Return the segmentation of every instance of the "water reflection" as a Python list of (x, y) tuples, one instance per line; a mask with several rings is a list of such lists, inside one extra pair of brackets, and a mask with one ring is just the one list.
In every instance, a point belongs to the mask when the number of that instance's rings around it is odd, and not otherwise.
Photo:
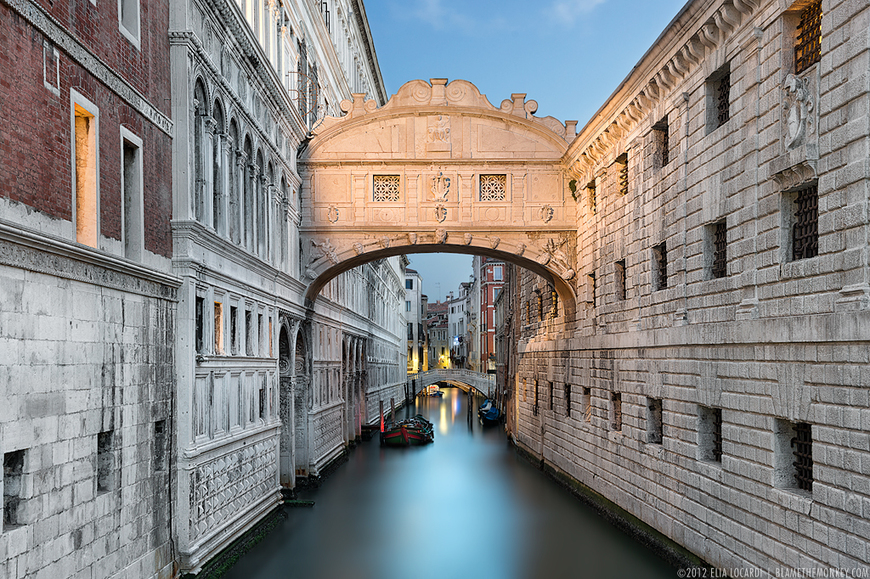
[(382, 448), (375, 439), (359, 446), (350, 456), (350, 460), (317, 489), (300, 498), (316, 500), (314, 509), (287, 509), (288, 518), (245, 557), (225, 576), (231, 579), (255, 579), (275, 577), (413, 579), (471, 577), (477, 579), (674, 577), (676, 572), (650, 552), (613, 527), (518, 456), (506, 442), (500, 427), (481, 427), (474, 412), (466, 413), (466, 393), (447, 387), (443, 398), (421, 398), (407, 413), (421, 413), (436, 424), (436, 442), (423, 447)]

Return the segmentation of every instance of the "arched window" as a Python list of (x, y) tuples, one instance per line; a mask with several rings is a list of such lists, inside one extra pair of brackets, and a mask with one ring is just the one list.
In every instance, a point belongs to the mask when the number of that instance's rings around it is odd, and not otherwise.
[(225, 156), (224, 156), (226, 136), (223, 132), (225, 127), (223, 111), (219, 101), (215, 101), (213, 109), (214, 129), (212, 139), (212, 171), (213, 195), (212, 226), (219, 235), (226, 235), (225, 197), (224, 184)]
[(238, 128), (235, 119), (230, 122), (229, 135), (228, 184), (228, 229), (227, 233), (230, 239), (235, 243), (240, 243), (240, 230), (241, 226), (240, 217), (240, 176), (244, 169), (240, 162), (242, 158), (238, 134)]
[(244, 242), (244, 247), (250, 251), (253, 249), (253, 235), (254, 183), (254, 169), (251, 140), (249, 136), (245, 137), (243, 152), (244, 176), (242, 185), (243, 189), (242, 194), (243, 230), (242, 235)]
[(205, 213), (205, 198), (206, 184), (204, 166), (205, 152), (204, 144), (205, 118), (207, 114), (207, 104), (204, 86), (201, 80), (196, 81), (194, 93), (193, 112), (194, 116), (193, 131), (193, 160), (194, 172), (192, 208), (195, 219), (203, 221)]

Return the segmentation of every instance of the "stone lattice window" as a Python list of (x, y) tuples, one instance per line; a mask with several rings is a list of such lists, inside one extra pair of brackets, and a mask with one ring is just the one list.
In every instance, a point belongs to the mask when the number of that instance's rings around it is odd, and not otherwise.
[(375, 175), (373, 178), (373, 200), (377, 202), (395, 202), (400, 200), (400, 175)]
[(480, 201), (504, 201), (506, 198), (507, 182), (506, 175), (502, 174), (496, 174), (486, 175), (482, 174), (480, 177)]
[(808, 5), (802, 13), (797, 32), (797, 40), (795, 46), (795, 73), (799, 74), (821, 59), (821, 21), (822, 17), (821, 0)]
[(726, 222), (723, 220), (712, 225), (713, 241), (713, 252), (712, 277), (717, 278), (721, 278), (727, 276), (727, 229)]
[(814, 257), (818, 255), (818, 189), (816, 184), (798, 191), (794, 201), (794, 224), (792, 230), (792, 259), (796, 260)]

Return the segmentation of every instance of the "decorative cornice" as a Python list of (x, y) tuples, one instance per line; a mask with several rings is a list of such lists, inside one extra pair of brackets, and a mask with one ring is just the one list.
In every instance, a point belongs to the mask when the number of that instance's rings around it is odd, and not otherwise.
[(0, 264), (15, 268), (31, 271), (160, 299), (176, 301), (177, 288), (182, 284), (177, 277), (133, 263), (89, 247), (52, 237), (0, 220)]
[(118, 74), (89, 49), (68, 33), (60, 23), (36, 3), (29, 0), (1, 0), (61, 49), (88, 72), (104, 84), (115, 94), (146, 118), (159, 129), (171, 137), (173, 133), (173, 121), (153, 105), (132, 85)]

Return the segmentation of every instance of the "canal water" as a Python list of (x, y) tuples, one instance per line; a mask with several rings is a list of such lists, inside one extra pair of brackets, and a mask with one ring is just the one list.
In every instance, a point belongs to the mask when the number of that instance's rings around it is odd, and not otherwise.
[(501, 426), (483, 428), (475, 414), (469, 420), (464, 392), (446, 387), (443, 398), (421, 398), (405, 412), (422, 414), (435, 424), (435, 442), (424, 447), (382, 448), (376, 437), (351, 451), (349, 461), (322, 482), (321, 487), (300, 493), (300, 499), (316, 501), (313, 508), (286, 508), (286, 519), (227, 572), (226, 579), (302, 578), (307, 579), (476, 579), (675, 578), (677, 572), (654, 553), (608, 523), (596, 513), (519, 456), (507, 442)]

